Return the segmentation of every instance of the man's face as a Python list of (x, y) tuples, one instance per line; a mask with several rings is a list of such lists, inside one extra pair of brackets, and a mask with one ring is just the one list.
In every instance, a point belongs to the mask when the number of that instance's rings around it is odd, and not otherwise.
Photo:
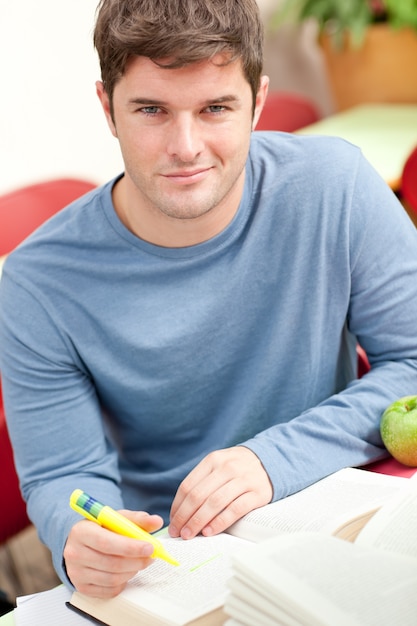
[(240, 60), (224, 65), (219, 64), (223, 57), (214, 58), (213, 62), (208, 60), (177, 69), (163, 69), (145, 57), (135, 57), (130, 60), (125, 73), (115, 87), (113, 97), (113, 120), (111, 119), (108, 99), (101, 83), (97, 83), (97, 90), (113, 134), (118, 138), (125, 164), (124, 197), (129, 199), (126, 211), (146, 219), (157, 219), (161, 223), (172, 224), (172, 220), (203, 220), (209, 213), (212, 221), (218, 217), (220, 224), (231, 220), (238, 207), (243, 189), (244, 173), (252, 127), (262, 109), (268, 82), (266, 76), (262, 80), (262, 85), (255, 104), (255, 121), (253, 117), (252, 91), (244, 76)]

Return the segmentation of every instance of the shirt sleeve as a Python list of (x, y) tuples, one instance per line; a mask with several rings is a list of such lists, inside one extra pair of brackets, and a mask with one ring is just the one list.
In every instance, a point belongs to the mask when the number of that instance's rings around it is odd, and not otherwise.
[[(260, 458), (273, 484), (275, 500), (297, 491), (344, 466), (362, 465), (387, 455), (381, 440), (379, 426), (382, 413), (389, 404), (400, 397), (417, 394), (417, 231), (395, 195), (364, 158), (360, 158), (351, 195), (344, 195), (345, 208), (334, 206), (334, 211), (349, 210), (349, 246), (351, 283), (350, 300), (345, 331), (352, 337), (356, 338), (367, 353), (372, 370), (359, 380), (352, 381), (347, 387), (292, 420), (270, 428), (244, 443)], [(337, 281), (337, 267), (329, 268)]]
[[(116, 508), (124, 508), (118, 486), (119, 476), (116, 454), (105, 435), (100, 407), (93, 383), (70, 342), (57, 328), (41, 301), (10, 277), (6, 271), (2, 277), (0, 304), (1, 308), (2, 382), (8, 426), (15, 453), (15, 460), (30, 518), (36, 526), (41, 540), (50, 548), (57, 573), (64, 582), (69, 583), (62, 561), (62, 554), (69, 531), (75, 522), (82, 518), (68, 507), (70, 495), (74, 489), (79, 488)], [(67, 444), (64, 451), (60, 443), (64, 435)], [(14, 314), (19, 311), (18, 321)]]

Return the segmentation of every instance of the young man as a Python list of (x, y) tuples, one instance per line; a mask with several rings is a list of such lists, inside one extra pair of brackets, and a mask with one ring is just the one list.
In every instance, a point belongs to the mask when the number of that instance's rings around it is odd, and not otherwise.
[[(32, 520), (52, 552), (58, 574), (83, 592), (105, 598), (119, 592), (134, 573), (150, 564), (151, 545), (116, 535), (80, 518), (67, 507), (70, 493), (77, 487), (118, 509), (129, 508), (128, 515), (150, 531), (160, 527), (163, 518), (173, 536), (187, 538), (221, 532), (248, 511), (296, 491), (343, 467), (367, 463), (385, 455), (379, 433), (379, 416), (391, 401), (415, 391), (417, 382), (417, 233), (393, 194), (355, 147), (333, 138), (305, 138), (279, 133), (252, 133), (267, 94), (268, 80), (262, 73), (262, 30), (255, 0), (101, 0), (94, 34), (103, 76), (96, 89), (111, 131), (120, 144), (126, 169), (122, 175), (63, 210), (26, 241), (6, 262), (1, 287), (1, 366), (6, 409), (23, 490)], [(368, 353), (373, 370), (356, 381), (356, 345), (358, 340)]]

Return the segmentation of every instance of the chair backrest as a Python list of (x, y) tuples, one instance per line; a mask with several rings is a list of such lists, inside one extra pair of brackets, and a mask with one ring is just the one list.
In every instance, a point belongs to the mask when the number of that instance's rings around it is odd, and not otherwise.
[(46, 220), (65, 206), (82, 195), (97, 186), (91, 182), (79, 179), (65, 178), (42, 182), (20, 188), (0, 196), (0, 257), (12, 251), (17, 245)]
[(407, 209), (417, 216), (417, 145), (408, 157), (403, 168), (401, 186), (401, 197), (403, 201), (405, 201)]
[(356, 347), (357, 355), (358, 377), (359, 379), (370, 370), (370, 364), (367, 356), (365, 352), (361, 346), (358, 343)]
[[(5, 255), (11, 251), (34, 230), (50, 217), (72, 201), (94, 188), (96, 185), (87, 181), (75, 179), (58, 179), (24, 187), (0, 196), (0, 256)], [(2, 481), (2, 497), (8, 508), (0, 515), (0, 545), (31, 524), (26, 512), (26, 506), (20, 491), (18, 478), (15, 467), (13, 452), (7, 428), (3, 405), (0, 379), (0, 473)]]
[(7, 428), (3, 407), (1, 392), (1, 382), (0, 385), (0, 474), (2, 478), (2, 499), (6, 504), (6, 508), (0, 517), (0, 544), (2, 544), (28, 526), (30, 522), (26, 512), (26, 506), (20, 491), (18, 478), (15, 467), (12, 448)]
[(264, 107), (255, 130), (276, 130), (289, 132), (293, 132), (301, 128), (318, 121), (321, 117), (313, 103), (307, 98), (299, 94), (279, 91), (272, 91), (268, 93)]

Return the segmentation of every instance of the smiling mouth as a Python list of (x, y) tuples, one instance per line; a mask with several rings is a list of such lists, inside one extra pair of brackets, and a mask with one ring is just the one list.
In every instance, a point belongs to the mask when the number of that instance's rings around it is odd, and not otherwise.
[(211, 166), (206, 168), (201, 168), (197, 170), (187, 171), (189, 170), (180, 171), (162, 175), (169, 180), (173, 182), (188, 184), (198, 182), (206, 177), (211, 170)]

